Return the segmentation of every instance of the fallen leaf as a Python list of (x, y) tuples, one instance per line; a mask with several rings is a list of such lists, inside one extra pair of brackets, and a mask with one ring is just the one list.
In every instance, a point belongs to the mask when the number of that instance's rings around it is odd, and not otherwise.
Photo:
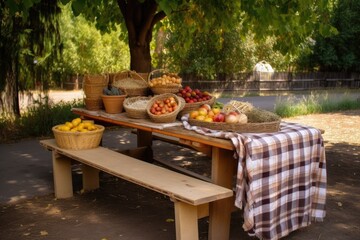
[(336, 204), (340, 207), (342, 207), (342, 203), (340, 202), (339, 202)]
[(174, 222), (174, 219), (169, 219), (171, 218), (167, 219), (166, 218), (166, 222)]
[(49, 235), (48, 234), (48, 232), (44, 230), (42, 230), (41, 232), (40, 230), (40, 235), (43, 236)]

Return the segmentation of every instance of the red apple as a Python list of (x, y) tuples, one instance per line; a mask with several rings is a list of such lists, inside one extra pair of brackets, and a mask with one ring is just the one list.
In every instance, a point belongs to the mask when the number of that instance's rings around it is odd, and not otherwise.
[(224, 122), (225, 120), (225, 114), (221, 112), (220, 112), (216, 114), (215, 114), (213, 118), (213, 121), (216, 122)]
[(240, 114), (237, 112), (233, 111), (228, 113), (227, 113), (225, 117), (225, 122), (228, 123), (238, 123), (240, 118)]

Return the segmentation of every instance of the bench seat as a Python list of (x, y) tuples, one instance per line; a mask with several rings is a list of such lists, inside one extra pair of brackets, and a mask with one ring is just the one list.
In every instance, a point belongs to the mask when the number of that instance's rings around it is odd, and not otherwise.
[(218, 200), (227, 198), (233, 195), (232, 190), (207, 182), (172, 171), (168, 169), (145, 162), (103, 147), (98, 147), (93, 149), (81, 150), (70, 150), (59, 148), (54, 139), (41, 140), (40, 144), (52, 152), (55, 196), (58, 198), (67, 198), (73, 196), (71, 165), (72, 160), (82, 163), (83, 179), (83, 190), (92, 190), (99, 187), (99, 170), (136, 184), (163, 194), (167, 196), (174, 202), (176, 231), (176, 239), (198, 239), (198, 227), (197, 223), (198, 217), (198, 207)]

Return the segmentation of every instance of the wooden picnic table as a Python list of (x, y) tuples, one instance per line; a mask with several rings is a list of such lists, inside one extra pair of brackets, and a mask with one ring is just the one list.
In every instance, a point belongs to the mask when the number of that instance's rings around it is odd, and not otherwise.
[[(206, 153), (211, 156), (211, 182), (220, 186), (230, 189), (234, 187), (234, 176), (236, 176), (235, 199), (231, 198), (220, 200), (209, 204), (209, 239), (229, 239), (231, 213), (234, 206), (244, 209), (244, 230), (253, 233), (260, 238), (275, 239), (282, 237), (299, 228), (310, 225), (312, 221), (322, 221), (326, 214), (325, 208), (326, 196), (326, 163), (325, 150), (322, 135), (323, 131), (312, 127), (294, 123), (281, 122), (279, 131), (268, 133), (244, 133), (212, 131), (177, 121), (173, 123), (163, 124), (155, 123), (145, 119), (131, 119), (126, 117), (126, 113), (116, 114), (107, 114), (103, 111), (97, 111), (93, 112), (82, 109), (73, 109), (73, 112), (83, 117), (126, 127), (137, 129), (138, 136), (137, 141), (138, 146), (151, 146), (154, 133), (178, 139), (179, 143), (188, 145)], [(236, 152), (237, 159), (233, 158)], [(286, 222), (284, 226), (284, 215)]]
[[(180, 120), (173, 123), (154, 123), (147, 119), (132, 119), (127, 117), (126, 113), (116, 114), (108, 114), (103, 111), (88, 111), (84, 109), (74, 108), (72, 112), (86, 119), (90, 119), (115, 125), (132, 128), (137, 130), (137, 147), (151, 146), (154, 133), (178, 139), (180, 144), (185, 144), (211, 155), (211, 182), (229, 189), (233, 189), (233, 178), (236, 173), (237, 161), (233, 156), (234, 152), (234, 147), (230, 140), (223, 139), (219, 138), (209, 137), (184, 129)], [(227, 198), (209, 204), (209, 209), (205, 209), (203, 213), (199, 213), (201, 217), (209, 215), (209, 239), (229, 239), (230, 229), (231, 212), (234, 208), (234, 198)]]

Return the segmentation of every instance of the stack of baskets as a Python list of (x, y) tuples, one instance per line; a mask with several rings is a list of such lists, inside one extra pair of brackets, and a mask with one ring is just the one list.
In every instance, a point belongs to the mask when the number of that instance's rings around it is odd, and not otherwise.
[(137, 73), (134, 71), (126, 70), (124, 70), (114, 75), (112, 85), (113, 86), (118, 88), (125, 92), (130, 97), (141, 96), (145, 96), (148, 94), (149, 86), (145, 79)]
[(163, 69), (158, 69), (149, 73), (148, 78), (148, 83), (153, 94), (178, 93), (177, 92), (182, 88), (181, 84), (182, 80), (178, 75), (174, 73), (170, 73)]
[(83, 91), (84, 89), (85, 98), (84, 100), (86, 109), (91, 110), (99, 110), (103, 108), (103, 105), (101, 97), (103, 90), (108, 84), (108, 76), (106, 75), (100, 74), (98, 75), (85, 75), (84, 78)]

